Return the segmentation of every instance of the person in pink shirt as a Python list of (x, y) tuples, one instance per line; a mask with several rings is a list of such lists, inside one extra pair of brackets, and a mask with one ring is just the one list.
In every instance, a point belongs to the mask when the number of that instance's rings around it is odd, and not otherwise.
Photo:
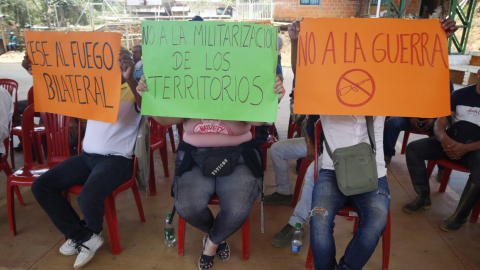
[[(184, 124), (184, 141), (180, 142), (175, 163), (175, 177), (173, 181), (172, 189), (175, 200), (175, 209), (184, 220), (207, 234), (203, 240), (204, 248), (198, 264), (200, 270), (207, 270), (212, 267), (215, 254), (222, 260), (229, 260), (230, 252), (226, 239), (237, 231), (245, 222), (256, 199), (262, 190), (263, 170), (260, 150), (252, 138), (251, 127), (266, 124), (259, 122), (253, 122), (186, 118), (152, 117), (162, 125)], [(215, 194), (219, 197), (221, 209), (215, 219), (208, 206), (209, 199)], [(281, 79), (277, 76), (273, 91), (278, 94), (279, 101), (283, 98), (285, 91)], [(143, 91), (147, 91), (146, 78), (142, 76), (136, 91), (141, 95)]]

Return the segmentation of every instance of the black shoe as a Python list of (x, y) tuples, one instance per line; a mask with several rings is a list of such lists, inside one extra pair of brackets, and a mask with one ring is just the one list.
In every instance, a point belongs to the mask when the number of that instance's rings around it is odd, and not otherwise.
[(450, 231), (455, 231), (459, 229), (465, 225), (472, 210), (479, 201), (480, 199), (480, 186), (475, 186), (469, 178), (461, 197), (457, 208), (454, 214), (449, 218), (442, 223), (440, 227), (443, 231), (452, 232)]
[(384, 156), (385, 166), (386, 164), (386, 166), (390, 164), (392, 159), (392, 156)]
[(16, 152), (23, 152), (23, 148), (22, 144), (18, 144), (17, 146), (12, 149)]
[(424, 198), (419, 197), (421, 196), (417, 196), (417, 198), (412, 202), (408, 204), (407, 204), (403, 207), (403, 211), (407, 213), (415, 213), (422, 209), (427, 210), (431, 208), (431, 201), (430, 197)]
[(267, 205), (271, 206), (282, 205), (291, 206), (292, 204), (293, 199), (293, 195), (284, 195), (276, 192), (271, 195), (265, 196), (264, 199), (264, 204)]
[[(289, 224), (287, 224), (283, 229), (272, 238), (271, 243), (273, 246), (281, 248), (282, 247), (286, 247), (290, 245), (292, 241), (295, 228)], [(303, 234), (302, 232), (302, 239), (305, 235), (304, 232)], [(301, 230), (302, 230), (303, 233), (303, 227)]]

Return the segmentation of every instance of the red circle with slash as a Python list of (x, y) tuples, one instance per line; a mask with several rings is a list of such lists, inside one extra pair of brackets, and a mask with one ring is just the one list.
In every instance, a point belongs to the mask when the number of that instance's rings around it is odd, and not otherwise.
[[(336, 94), (339, 101), (344, 105), (350, 107), (357, 107), (362, 106), (369, 102), (373, 97), (375, 93), (375, 83), (373, 77), (369, 73), (364, 70), (360, 69), (353, 69), (344, 73), (340, 78), (337, 84), (336, 90)], [(351, 102), (347, 102), (343, 99), (349, 94), (352, 95), (352, 91), (355, 92), (364, 93), (366, 97), (358, 102), (353, 103)], [(341, 82), (346, 81), (348, 85), (341, 87)], [(353, 81), (346, 76), (350, 74), (350, 78), (355, 77)]]

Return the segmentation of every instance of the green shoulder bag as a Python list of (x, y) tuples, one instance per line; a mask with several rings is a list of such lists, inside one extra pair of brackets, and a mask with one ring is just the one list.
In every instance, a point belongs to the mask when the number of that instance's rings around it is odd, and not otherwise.
[(325, 137), (325, 144), (327, 152), (334, 164), (338, 187), (345, 196), (349, 196), (359, 194), (370, 192), (378, 188), (378, 176), (376, 162), (376, 147), (373, 124), (373, 116), (366, 116), (366, 120), (370, 144), (363, 142), (353, 146), (335, 149), (333, 156)]

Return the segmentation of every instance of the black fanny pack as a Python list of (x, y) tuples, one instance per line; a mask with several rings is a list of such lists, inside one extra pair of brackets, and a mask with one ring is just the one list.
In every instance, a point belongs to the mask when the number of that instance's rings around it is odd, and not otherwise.
[(480, 140), (480, 126), (477, 125), (467, 121), (459, 121), (455, 123), (450, 125), (450, 126), (447, 130), (447, 135), (451, 138), (457, 142), (464, 144), (467, 144), (475, 142)]
[(217, 177), (230, 175), (234, 170), (239, 157), (240, 157), (242, 151), (242, 147), (229, 147), (227, 148), (216, 149), (208, 150), (194, 150), (190, 152), (194, 161), (199, 167), (203, 174), (204, 175), (210, 177)]

